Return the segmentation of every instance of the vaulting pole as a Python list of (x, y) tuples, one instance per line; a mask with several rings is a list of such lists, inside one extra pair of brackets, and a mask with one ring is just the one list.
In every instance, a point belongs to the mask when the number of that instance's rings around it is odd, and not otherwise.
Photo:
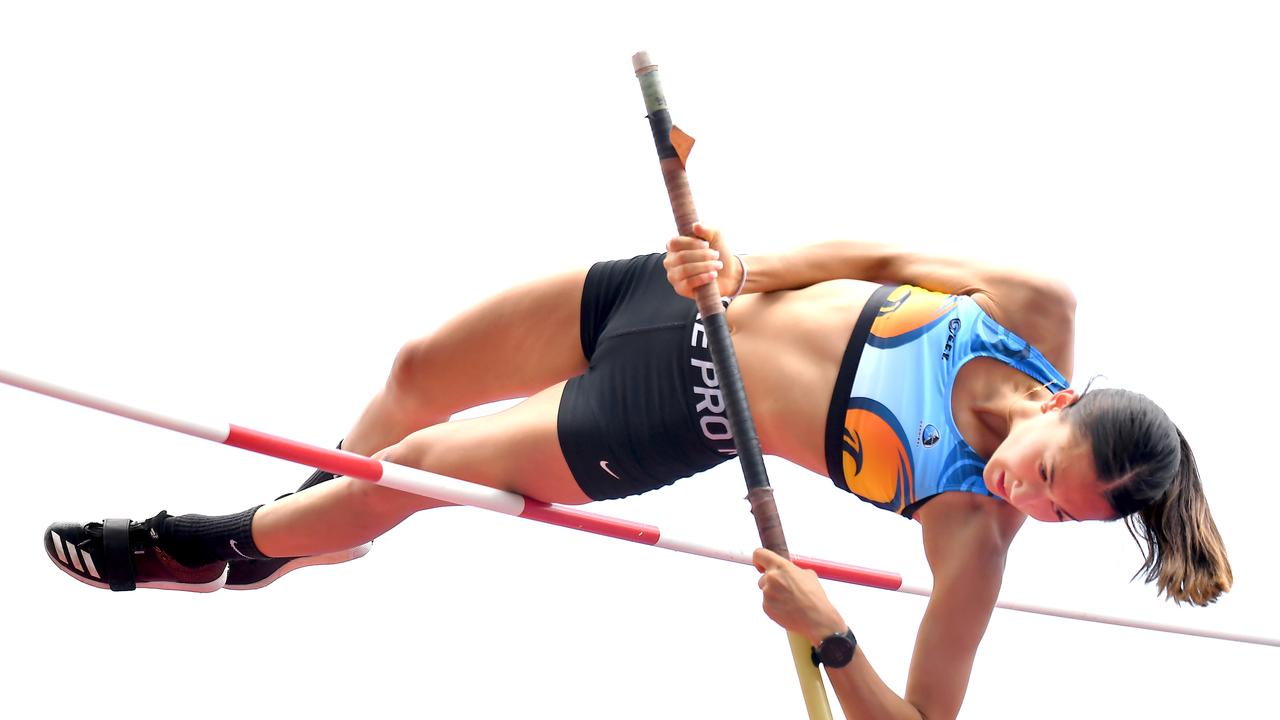
[[(786, 558), (790, 557), (748, 403), (717, 284), (713, 282), (702, 285), (695, 292), (697, 306), (703, 323), (714, 368), (724, 400), (734, 442), (748, 489), (748, 497), (762, 546)], [(698, 219), (684, 166), (688, 146), (679, 147), (676, 141), (687, 137), (677, 131), (673, 138), (673, 125), (657, 71), (646, 51), (633, 55), (633, 68), (640, 83), (661, 168), (679, 233), (683, 236), (693, 236), (693, 227)], [(806, 639), (788, 630), (788, 638), (809, 717), (813, 720), (831, 720), (831, 711), (821, 675), (811, 661), (811, 647)]]

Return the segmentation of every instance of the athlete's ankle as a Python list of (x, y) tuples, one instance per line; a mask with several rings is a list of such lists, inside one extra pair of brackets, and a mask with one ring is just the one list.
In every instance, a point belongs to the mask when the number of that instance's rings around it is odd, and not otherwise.
[(257, 548), (252, 535), (252, 518), (261, 505), (236, 514), (221, 516), (209, 516), (190, 514), (167, 518), (159, 534), (157, 544), (179, 562), (192, 567), (196, 567), (220, 560), (229, 561), (248, 559), (263, 559), (268, 557)]

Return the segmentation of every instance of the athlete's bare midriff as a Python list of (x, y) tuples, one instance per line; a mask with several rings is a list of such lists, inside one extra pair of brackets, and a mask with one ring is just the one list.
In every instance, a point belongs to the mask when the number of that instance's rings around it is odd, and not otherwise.
[(818, 283), (801, 289), (746, 295), (735, 300), (727, 311), (737, 356), (763, 452), (781, 456), (825, 477), (824, 437), (828, 410), (840, 365), (856, 320), (878, 284), (858, 280), (842, 279)]

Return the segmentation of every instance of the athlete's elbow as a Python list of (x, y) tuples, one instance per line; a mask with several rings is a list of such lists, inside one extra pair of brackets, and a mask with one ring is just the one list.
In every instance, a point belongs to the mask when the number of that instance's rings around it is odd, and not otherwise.
[(1059, 279), (1055, 279), (1047, 283), (1046, 291), (1046, 295), (1067, 314), (1074, 316), (1077, 306), (1077, 299), (1071, 287), (1063, 280)]
[(948, 711), (942, 708), (937, 708), (927, 709), (923, 703), (915, 703), (908, 701), (907, 704), (913, 713), (909, 711), (904, 720), (940, 720), (955, 720), (958, 716), (958, 711)]
[(837, 258), (840, 269), (839, 277), (863, 280), (879, 283), (899, 283), (905, 267), (910, 263), (911, 254), (902, 248), (888, 244), (864, 241), (837, 240), (824, 244), (830, 257)]

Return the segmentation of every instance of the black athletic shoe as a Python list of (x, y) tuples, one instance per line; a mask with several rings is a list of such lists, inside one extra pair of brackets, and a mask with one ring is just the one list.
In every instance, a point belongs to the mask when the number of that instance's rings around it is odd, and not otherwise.
[(163, 511), (156, 516), (141, 522), (113, 519), (81, 525), (73, 523), (54, 523), (45, 530), (44, 543), (47, 554), (57, 567), (81, 582), (98, 588), (122, 591), (144, 588), (207, 592), (215, 591), (223, 586), (227, 570), (226, 561), (218, 561), (197, 567), (183, 565), (158, 546), (158, 530), (169, 515)]
[(227, 590), (249, 590), (264, 587), (287, 573), (307, 566), (337, 564), (360, 558), (367, 554), (371, 550), (372, 542), (349, 549), (320, 555), (289, 558), (276, 558), (237, 560), (230, 562), (225, 585)]

